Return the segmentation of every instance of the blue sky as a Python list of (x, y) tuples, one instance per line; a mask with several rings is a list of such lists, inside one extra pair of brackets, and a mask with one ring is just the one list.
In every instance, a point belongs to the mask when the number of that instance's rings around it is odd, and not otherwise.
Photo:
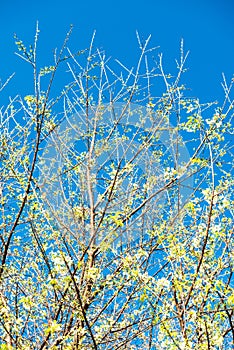
[(221, 73), (225, 73), (229, 81), (234, 74), (234, 0), (149, 0), (141, 1), (125, 0), (113, 1), (109, 0), (89, 1), (72, 0), (60, 1), (10, 0), (12, 1), (1, 1), (0, 10), (0, 76), (3, 81), (11, 72), (16, 72), (15, 80), (9, 86), (6, 93), (12, 95), (16, 93), (28, 94), (30, 87), (25, 75), (28, 68), (14, 54), (15, 49), (13, 36), (14, 32), (27, 43), (33, 43), (36, 19), (39, 21), (40, 31), (40, 54), (46, 59), (52, 56), (53, 47), (60, 46), (71, 23), (75, 26), (70, 45), (75, 49), (80, 49), (88, 46), (93, 31), (97, 30), (96, 45), (105, 49), (108, 56), (122, 60), (127, 66), (133, 66), (136, 62), (138, 55), (138, 47), (135, 33), (136, 29), (144, 39), (152, 33), (151, 45), (160, 47), (158, 52), (163, 52), (165, 65), (168, 71), (175, 69), (175, 58), (179, 58), (180, 39), (184, 39), (185, 49), (191, 52), (186, 66), (190, 69), (186, 74), (186, 85), (192, 89), (192, 95), (200, 98), (202, 102), (214, 100), (222, 100)]

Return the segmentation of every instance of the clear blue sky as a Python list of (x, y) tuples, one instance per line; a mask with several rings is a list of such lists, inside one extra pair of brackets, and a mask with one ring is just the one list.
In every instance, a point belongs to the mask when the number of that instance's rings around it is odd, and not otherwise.
[(135, 32), (137, 29), (143, 38), (152, 33), (152, 46), (160, 46), (159, 52), (164, 52), (165, 64), (169, 70), (174, 64), (174, 59), (179, 57), (180, 39), (184, 39), (186, 49), (191, 51), (187, 65), (189, 69), (186, 80), (187, 86), (192, 87), (192, 95), (199, 97), (202, 101), (222, 99), (221, 80), (221, 73), (224, 72), (230, 81), (234, 71), (234, 0), (150, 0), (141, 1), (125, 0), (113, 1), (101, 0), (97, 1), (93, 0), (84, 1), (74, 0), (55, 1), (37, 0), (12, 0), (10, 1), (1, 1), (0, 8), (0, 77), (4, 80), (11, 72), (16, 72), (15, 86), (11, 83), (6, 93), (13, 95), (20, 92), (24, 94), (30, 92), (25, 75), (26, 64), (22, 63), (14, 54), (15, 49), (13, 35), (15, 33), (29, 44), (33, 41), (36, 20), (38, 20), (41, 31), (40, 40), (40, 51), (45, 59), (50, 56), (53, 48), (60, 45), (71, 22), (75, 27), (71, 44), (73, 48), (81, 49), (88, 46), (93, 30), (97, 29), (96, 45), (104, 48), (109, 56), (120, 59), (127, 65), (132, 66), (136, 62), (138, 50)]

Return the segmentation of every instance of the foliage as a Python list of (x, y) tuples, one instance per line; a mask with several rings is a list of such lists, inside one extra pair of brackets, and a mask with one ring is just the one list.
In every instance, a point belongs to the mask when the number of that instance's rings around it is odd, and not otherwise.
[[(231, 97), (233, 80), (229, 86), (224, 78), (224, 101), (219, 105), (211, 103), (201, 104), (197, 98), (190, 97), (185, 85), (180, 83), (187, 57), (181, 44), (181, 57), (177, 65), (177, 74), (173, 76), (164, 72), (162, 55), (155, 62), (154, 49), (149, 48), (149, 38), (143, 44), (137, 34), (140, 54), (136, 68), (127, 68), (117, 60), (112, 67), (104, 52), (94, 48), (93, 37), (89, 49), (73, 54), (67, 47), (69, 32), (59, 53), (55, 52), (53, 65), (38, 68), (37, 51), (38, 31), (37, 27), (34, 45), (28, 50), (22, 41), (16, 38), (19, 54), (33, 68), (34, 90), (24, 97), (16, 96), (0, 111), (0, 166), (1, 204), (0, 329), (1, 349), (180, 349), (230, 349), (234, 340), (233, 313), (234, 292), (233, 287), (233, 222), (232, 135), (233, 101)], [(52, 88), (63, 64), (68, 70), (72, 80), (57, 97), (52, 97)]]

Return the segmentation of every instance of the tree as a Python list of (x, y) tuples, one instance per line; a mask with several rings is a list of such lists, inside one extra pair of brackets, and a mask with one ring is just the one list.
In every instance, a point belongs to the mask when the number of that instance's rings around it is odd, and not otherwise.
[[(140, 54), (136, 68), (129, 69), (118, 61), (112, 67), (104, 52), (94, 48), (94, 37), (89, 48), (72, 54), (68, 47), (69, 32), (59, 53), (55, 52), (53, 65), (42, 68), (38, 66), (37, 45), (39, 31), (37, 26), (34, 44), (29, 49), (17, 38), (18, 55), (33, 67), (34, 91), (25, 97), (17, 96), (1, 109), (0, 156), (1, 211), (0, 324), (1, 349), (200, 349), (230, 349), (234, 341), (233, 310), (233, 222), (232, 135), (233, 101), (231, 97), (233, 79), (229, 86), (224, 77), (224, 100), (219, 106), (213, 103), (201, 104), (198, 98), (190, 97), (186, 86), (180, 83), (187, 57), (181, 44), (181, 56), (174, 76), (164, 72), (162, 56), (155, 61), (152, 54), (155, 50), (149, 47), (149, 37), (143, 44), (137, 34)], [(71, 80), (57, 97), (53, 97), (53, 87), (56, 83), (56, 78), (64, 64), (68, 68)]]

